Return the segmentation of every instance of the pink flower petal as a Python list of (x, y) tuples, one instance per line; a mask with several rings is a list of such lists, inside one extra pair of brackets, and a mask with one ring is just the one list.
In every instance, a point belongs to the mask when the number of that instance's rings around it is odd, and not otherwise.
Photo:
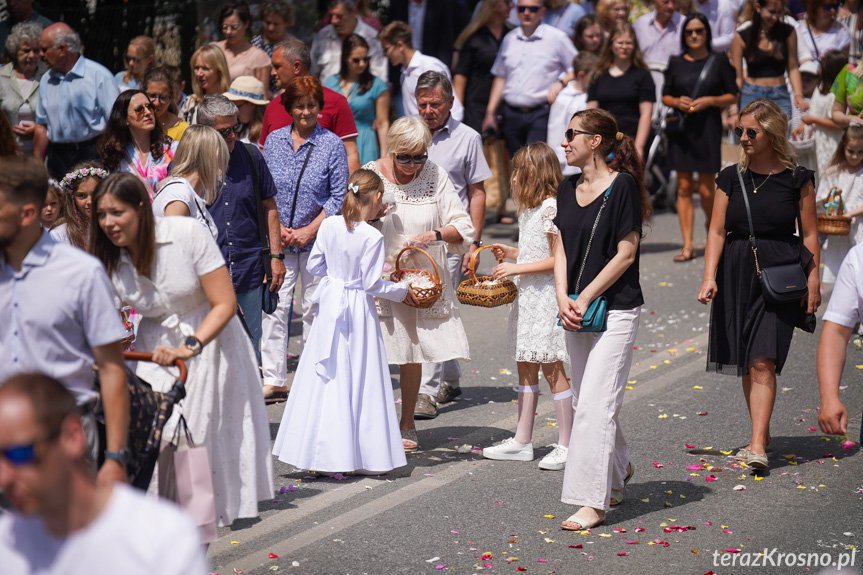
[(619, 556), (627, 556), (628, 554), (628, 552), (620, 552), (616, 554)]
[(703, 469), (703, 465), (689, 465), (688, 464), (687, 469), (692, 471), (701, 470)]
[(685, 447), (691, 449), (695, 447), (694, 445), (686, 444), (685, 443)]
[(664, 467), (663, 465), (655, 461), (651, 463), (657, 468), (660, 468)]
[(713, 482), (719, 480), (713, 475), (709, 475), (704, 479), (708, 482)]

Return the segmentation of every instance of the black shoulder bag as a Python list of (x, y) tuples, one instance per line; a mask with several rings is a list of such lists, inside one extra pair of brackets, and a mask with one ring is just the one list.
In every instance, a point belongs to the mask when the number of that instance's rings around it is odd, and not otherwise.
[[(738, 179), (741, 187), (746, 209), (750, 233), (749, 239), (753, 253), (755, 257), (756, 273), (760, 281), (765, 301), (772, 304), (783, 304), (798, 301), (808, 295), (808, 281), (803, 269), (799, 262), (761, 268), (758, 261), (756, 240), (748, 196), (742, 174), (738, 171)], [(802, 222), (798, 206), (795, 202), (797, 209), (797, 218), (800, 232), (802, 235)]]
[[(666, 134), (675, 135), (681, 134), (685, 132), (685, 119), (688, 114), (676, 109), (670, 109), (665, 120), (666, 124), (665, 129)], [(708, 57), (697, 80), (690, 98), (694, 100), (700, 97), (701, 89), (705, 80), (713, 66), (716, 57), (716, 53), (711, 53)]]
[(267, 222), (266, 217), (262, 208), (262, 200), (260, 191), (256, 164), (253, 151), (253, 145), (243, 143), (244, 147), (249, 157), (251, 167), (251, 171), (261, 247), (263, 263), (267, 285), (262, 294), (262, 311), (268, 314), (272, 314), (277, 308), (279, 301), (279, 296), (277, 291), (273, 291), (269, 289), (272, 282), (272, 271), (270, 253), (270, 246)]

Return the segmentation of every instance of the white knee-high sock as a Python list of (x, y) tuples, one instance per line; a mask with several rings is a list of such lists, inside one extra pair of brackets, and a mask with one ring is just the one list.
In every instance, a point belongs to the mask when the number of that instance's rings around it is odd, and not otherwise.
[(518, 408), (518, 420), (515, 441), (522, 444), (527, 444), (532, 442), (532, 432), (534, 423), (536, 408), (538, 403), (539, 385), (532, 386), (519, 386), (518, 399), (519, 403)]
[(557, 419), (559, 434), (558, 444), (564, 447), (568, 447), (573, 425), (574, 413), (572, 405), (572, 392), (570, 388), (565, 391), (553, 394), (553, 397)]

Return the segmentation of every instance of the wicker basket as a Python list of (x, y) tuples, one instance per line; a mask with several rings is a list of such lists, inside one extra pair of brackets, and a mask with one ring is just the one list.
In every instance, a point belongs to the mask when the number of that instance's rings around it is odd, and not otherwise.
[(489, 245), (480, 248), (475, 251), (471, 258), (469, 269), (469, 278), (460, 283), (456, 292), (458, 301), (463, 304), (490, 308), (508, 304), (513, 302), (517, 295), (517, 288), (511, 280), (505, 278), (497, 280), (494, 285), (483, 285), (483, 281), (494, 280), (493, 276), (476, 276), (475, 271), (479, 253), (483, 250), (493, 246)]
[(843, 216), (835, 216), (819, 215), (817, 218), (817, 230), (819, 234), (832, 235), (848, 235), (850, 232), (851, 218)]
[[(434, 283), (434, 286), (430, 288), (417, 288), (412, 286), (418, 302), (414, 307), (421, 308), (429, 308), (439, 299), (442, 294), (442, 284), (437, 267), (432, 257), (424, 250), (420, 248), (411, 246), (407, 246), (400, 251), (396, 258), (396, 270), (390, 274), (390, 279), (395, 282), (402, 281), (403, 277), (408, 273), (414, 273), (422, 275), (426, 277)], [(402, 255), (409, 250), (415, 250), (426, 256), (432, 264), (434, 271), (433, 276), (429, 271), (414, 269), (400, 269), (399, 264)]]

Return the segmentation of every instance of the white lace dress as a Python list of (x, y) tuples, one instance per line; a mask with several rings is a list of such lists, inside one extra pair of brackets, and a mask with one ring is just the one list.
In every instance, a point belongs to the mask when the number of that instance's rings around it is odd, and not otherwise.
[[(836, 130), (829, 130), (819, 127), (814, 127), (815, 139), (815, 148), (817, 164), (817, 178), (820, 182), (837, 148), (842, 135), (842, 131)], [(810, 108), (808, 114), (823, 118), (831, 118), (832, 108), (835, 101), (835, 95), (831, 92), (822, 95), (817, 88), (810, 100)]]
[[(509, 320), (509, 352), (518, 362), (537, 363), (569, 362), (563, 328), (557, 325), (558, 306), (556, 300), (553, 271), (539, 273), (521, 274), (514, 277), (519, 289), (518, 297), (512, 305)], [(533, 263), (552, 256), (547, 234), (559, 234), (552, 220), (557, 216), (556, 198), (546, 198), (540, 206), (521, 210), (519, 214), (519, 248), (518, 264)]]
[[(816, 208), (819, 214), (826, 214), (824, 204), (827, 200), (831, 189), (835, 187), (841, 190), (845, 211), (848, 212), (863, 206), (863, 167), (852, 174), (833, 165), (826, 171), (820, 180), (816, 196)], [(821, 282), (834, 284), (842, 262), (849, 250), (856, 245), (863, 242), (863, 217), (858, 216), (852, 219), (849, 235), (828, 235), (822, 246), (821, 261), (823, 265)]]
[[(448, 270), (446, 252), (462, 254), (467, 252), (475, 236), (475, 230), (467, 213), (445, 170), (428, 160), (414, 180), (408, 184), (396, 185), (384, 177), (375, 161), (362, 166), (377, 173), (384, 182), (385, 192), (395, 198), (395, 210), (380, 220), (378, 226), (384, 236), (385, 262), (395, 267), (395, 258), (408, 240), (421, 233), (451, 225), (457, 229), (463, 238), (458, 244), (433, 242), (425, 249), (434, 260), (443, 285), (443, 292), (439, 300), (430, 308), (418, 309), (399, 302), (377, 299), (376, 303), (389, 364), (438, 363), (454, 359), (469, 359), (469, 348)], [(431, 263), (421, 254), (412, 250), (401, 258), (401, 268), (431, 270)]]

